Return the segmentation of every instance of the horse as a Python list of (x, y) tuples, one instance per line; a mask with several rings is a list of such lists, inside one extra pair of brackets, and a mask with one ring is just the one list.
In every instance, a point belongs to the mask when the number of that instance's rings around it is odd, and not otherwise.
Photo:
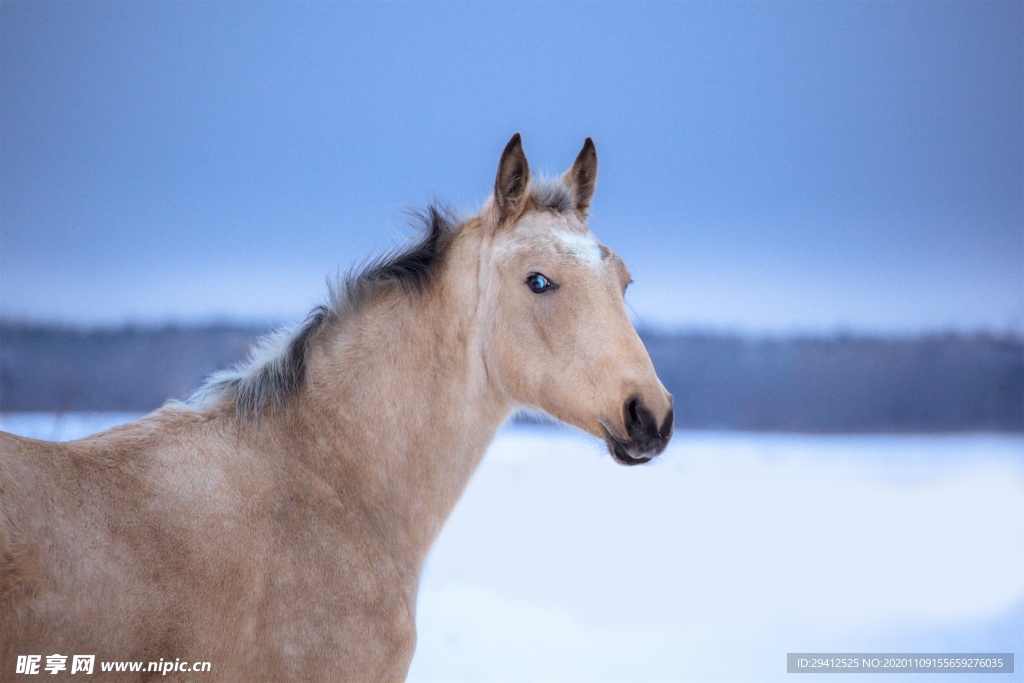
[[(634, 467), (662, 454), (673, 433), (673, 404), (627, 314), (623, 295), (632, 278), (623, 260), (593, 235), (587, 224), (597, 176), (597, 150), (589, 137), (571, 168), (558, 179), (534, 178), (517, 133), (502, 151), (493, 192), (475, 215), (460, 218), (436, 203), (420, 213), (422, 235), (339, 279), (303, 323), (264, 338), (241, 364), (213, 375), (185, 402), (172, 402), (133, 422), (81, 440), (58, 444), (2, 434), (0, 444), (0, 680), (10, 681), (26, 655), (89, 654), (97, 661), (206, 661), (210, 672), (190, 679), (229, 681), (399, 681), (406, 677), (416, 643), (415, 612), (419, 576), (428, 551), (500, 426), (518, 409), (540, 410), (605, 442), (613, 462)], [(139, 681), (164, 676), (143, 672), (104, 673), (106, 680)]]

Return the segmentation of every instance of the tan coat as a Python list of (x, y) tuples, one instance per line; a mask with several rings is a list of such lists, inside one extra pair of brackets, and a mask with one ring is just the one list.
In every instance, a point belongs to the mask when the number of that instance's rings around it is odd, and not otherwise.
[[(17, 655), (96, 654), (96, 661), (180, 659), (211, 661), (211, 673), (179, 675), (181, 681), (395, 681), (404, 679), (414, 650), (416, 591), (424, 558), (499, 426), (519, 407), (537, 407), (606, 441), (616, 462), (643, 463), (662, 451), (672, 432), (671, 402), (625, 312), (622, 295), (630, 276), (621, 261), (587, 230), (585, 219), (596, 176), (596, 155), (589, 140), (573, 168), (557, 184), (532, 185), (518, 135), (502, 155), (495, 192), (480, 215), (455, 225), (432, 211), (428, 236), (412, 248), (376, 263), (344, 283), (329, 305), (304, 326), (261, 350), (248, 366), (214, 377), (190, 404), (172, 404), (138, 421), (80, 441), (60, 445), (0, 433), (0, 681), (13, 681)], [(97, 680), (176, 679), (152, 674), (98, 674)]]

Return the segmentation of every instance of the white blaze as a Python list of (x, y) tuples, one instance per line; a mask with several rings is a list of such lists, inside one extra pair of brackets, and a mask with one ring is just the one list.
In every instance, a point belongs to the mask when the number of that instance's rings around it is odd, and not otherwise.
[(593, 233), (563, 232), (555, 232), (555, 237), (561, 242), (569, 253), (588, 265), (595, 268), (600, 264), (602, 257), (600, 246)]

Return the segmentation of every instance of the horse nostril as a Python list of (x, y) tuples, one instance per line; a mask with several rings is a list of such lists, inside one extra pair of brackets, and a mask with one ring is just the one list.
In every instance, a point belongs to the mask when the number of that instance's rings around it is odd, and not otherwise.
[(663, 438), (668, 439), (672, 433), (674, 418), (674, 409), (670, 408), (659, 430), (659, 435)]
[(627, 434), (630, 438), (635, 439), (642, 436), (644, 429), (644, 420), (642, 414), (644, 410), (641, 406), (638, 398), (632, 397), (626, 402), (624, 413)]

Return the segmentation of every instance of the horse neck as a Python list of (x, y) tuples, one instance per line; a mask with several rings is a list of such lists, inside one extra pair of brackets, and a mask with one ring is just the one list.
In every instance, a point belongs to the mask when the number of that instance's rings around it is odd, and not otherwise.
[(467, 263), (460, 267), (472, 267), (473, 277), (460, 282), (443, 276), (431, 292), (407, 295), (393, 291), (341, 323), (342, 328), (327, 338), (314, 355), (302, 409), (292, 414), (304, 416), (306, 441), (316, 445), (305, 454), (320, 474), (346, 497), (355, 496), (377, 532), (394, 551), (399, 564), (417, 575), (428, 550), (461, 494), (498, 428), (511, 411), (507, 401), (489, 384), (480, 348), (481, 336), (475, 311), (475, 263)]

